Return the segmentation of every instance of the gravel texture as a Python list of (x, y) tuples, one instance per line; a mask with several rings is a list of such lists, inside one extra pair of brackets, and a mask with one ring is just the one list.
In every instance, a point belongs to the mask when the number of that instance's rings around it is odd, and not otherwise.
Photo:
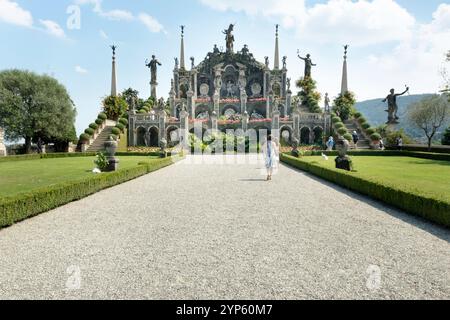
[(245, 157), (228, 157), (228, 164), (192, 164), (200, 159), (190, 157), (185, 161), (41, 215), (0, 231), (0, 299), (291, 299), (450, 299), (450, 231), (317, 179), (307, 174), (282, 166), (271, 182), (264, 181), (262, 163), (236, 164), (245, 161)]

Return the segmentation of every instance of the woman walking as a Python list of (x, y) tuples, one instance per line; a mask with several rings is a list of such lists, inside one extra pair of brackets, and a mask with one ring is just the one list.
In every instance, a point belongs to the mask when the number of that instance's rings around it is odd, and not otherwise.
[(265, 164), (267, 172), (267, 181), (270, 181), (272, 178), (273, 170), (277, 167), (278, 163), (279, 155), (278, 148), (277, 144), (273, 141), (271, 135), (269, 135), (266, 142), (263, 146), (262, 149), (264, 156), (265, 160)]

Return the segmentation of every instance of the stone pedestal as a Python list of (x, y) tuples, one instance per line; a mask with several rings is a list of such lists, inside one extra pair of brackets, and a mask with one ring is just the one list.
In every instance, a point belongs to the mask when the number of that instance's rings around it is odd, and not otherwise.
[(107, 159), (109, 163), (107, 167), (103, 171), (108, 172), (117, 171), (119, 166), (119, 159), (115, 158), (115, 154), (118, 146), (118, 143), (110, 136), (109, 140), (105, 142), (104, 146), (107, 154)]
[(337, 157), (335, 160), (337, 170), (338, 169), (347, 170), (347, 171), (351, 171), (351, 159), (347, 156), (343, 156), (345, 157)]
[(158, 84), (157, 82), (152, 82), (150, 83), (151, 89), (151, 97), (155, 98), (156, 100), (157, 98), (157, 91), (156, 91)]

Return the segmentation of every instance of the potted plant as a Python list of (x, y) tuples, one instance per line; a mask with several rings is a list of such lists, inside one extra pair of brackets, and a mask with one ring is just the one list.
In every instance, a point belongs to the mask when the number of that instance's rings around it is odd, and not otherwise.
[(370, 136), (371, 142), (371, 148), (376, 150), (380, 149), (380, 142), (382, 138), (380, 134), (378, 133), (374, 133)]

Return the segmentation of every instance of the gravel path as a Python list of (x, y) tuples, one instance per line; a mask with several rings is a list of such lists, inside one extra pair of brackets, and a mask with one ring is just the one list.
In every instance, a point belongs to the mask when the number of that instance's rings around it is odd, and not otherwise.
[[(54, 210), (0, 231), (0, 299), (99, 299), (327, 299), (392, 299), (450, 299), (450, 231), (413, 217), (290, 168), (282, 166), (272, 182), (264, 182), (260, 164), (195, 165), (190, 158), (183, 162)], [(229, 157), (230, 162), (244, 158)]]

